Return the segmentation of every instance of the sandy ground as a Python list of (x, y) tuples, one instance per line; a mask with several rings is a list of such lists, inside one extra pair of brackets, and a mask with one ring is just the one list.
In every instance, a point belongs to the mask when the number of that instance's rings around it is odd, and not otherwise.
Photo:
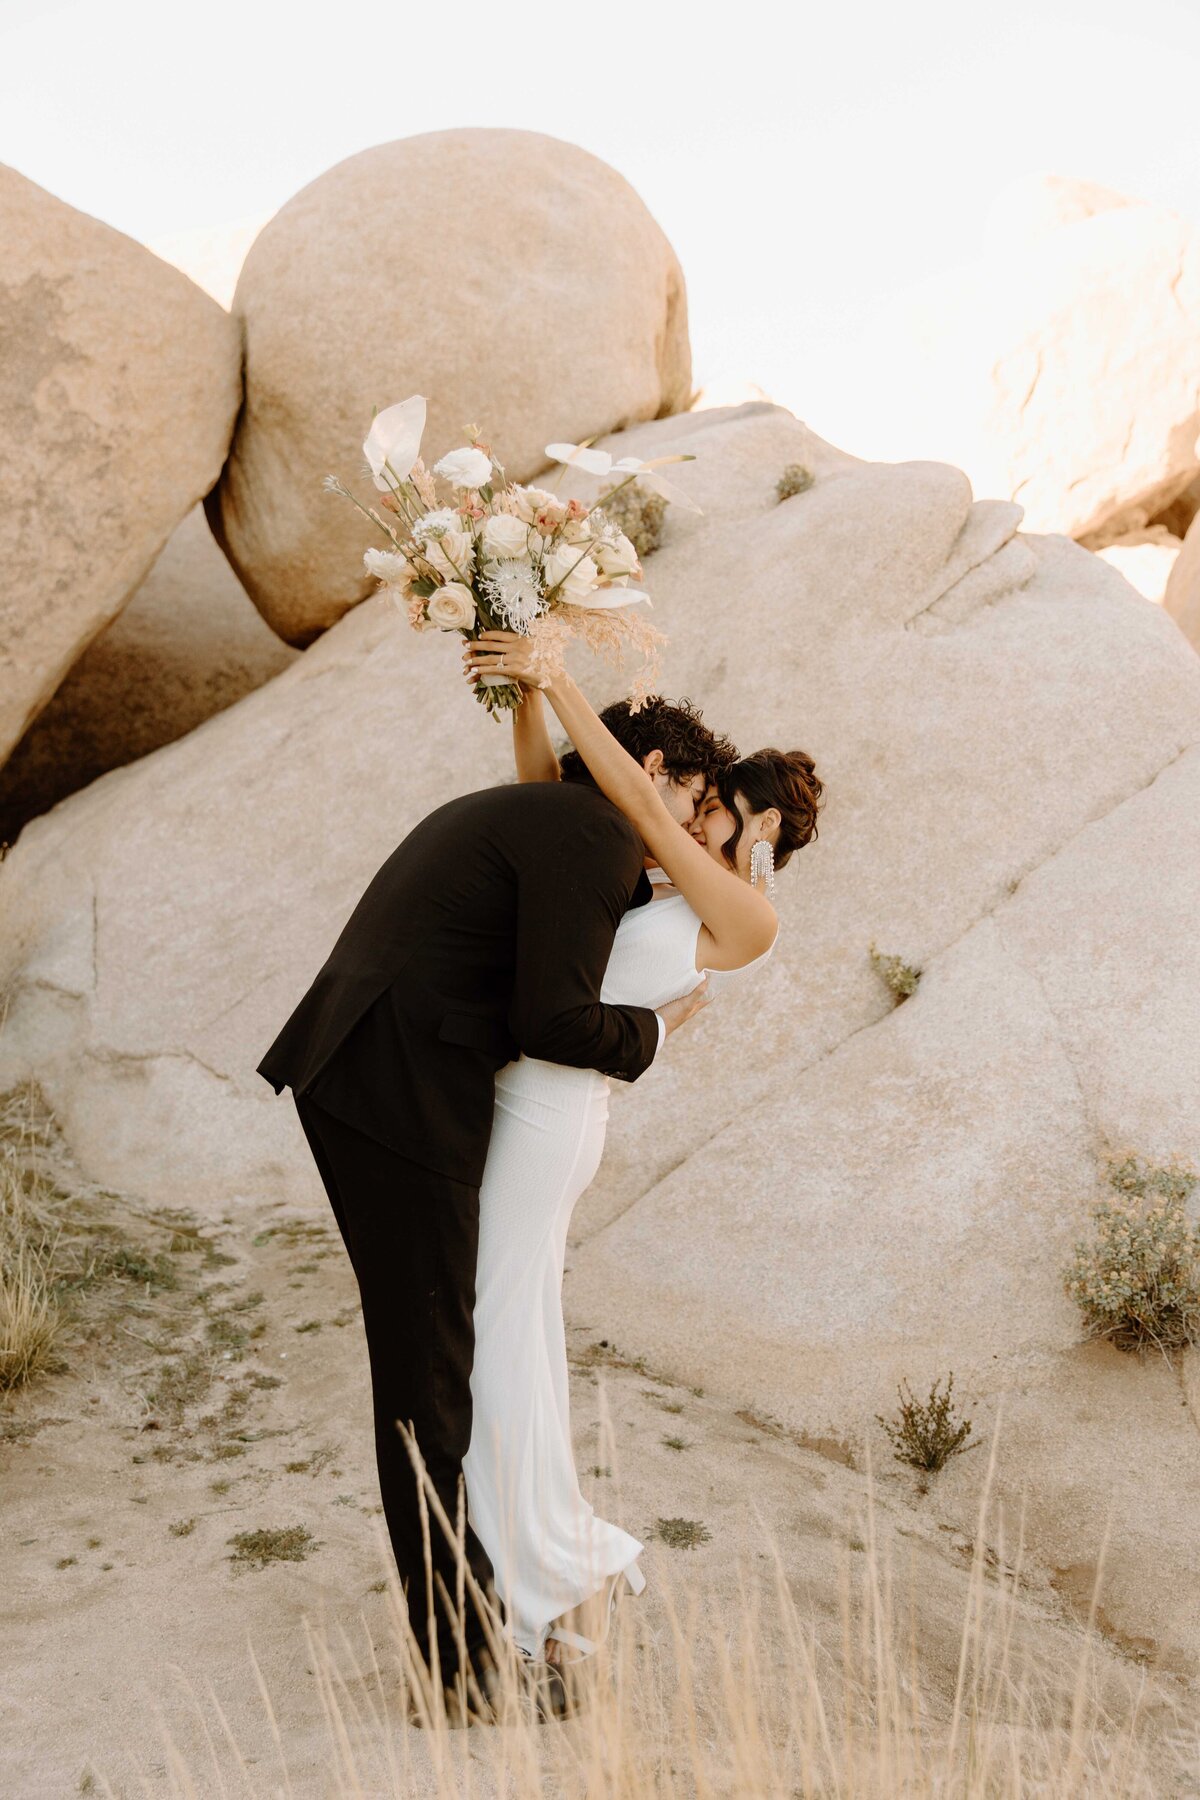
[[(0, 1516), (5, 1544), (6, 1651), (0, 1731), (0, 1793), (26, 1799), (106, 1790), (120, 1796), (181, 1792), (168, 1743), (195, 1774), (198, 1794), (285, 1793), (311, 1797), (338, 1793), (310, 1631), (341, 1648), (348, 1697), (373, 1695), (396, 1742), (406, 1732), (415, 1762), (407, 1792), (432, 1791), (425, 1734), (407, 1728), (390, 1699), (390, 1564), (375, 1481), (366, 1353), (353, 1276), (331, 1218), (281, 1209), (204, 1227), (202, 1246), (170, 1256), (176, 1288), (124, 1279), (82, 1309), (59, 1369), (0, 1409)], [(617, 1608), (620, 1633), (636, 1608), (647, 1691), (671, 1687), (671, 1610), (701, 1598), (698, 1635), (732, 1636), (747, 1570), (770, 1576), (774, 1543), (800, 1616), (812, 1628), (831, 1685), (841, 1660), (840, 1590), (864, 1563), (869, 1532), (912, 1593), (929, 1717), (948, 1708), (955, 1682), (988, 1445), (957, 1459), (921, 1493), (919, 1476), (896, 1463), (876, 1467), (870, 1519), (867, 1475), (842, 1445), (809, 1443), (735, 1397), (708, 1394), (664, 1377), (604, 1338), (596, 1322), (570, 1322), (573, 1427), (583, 1488), (598, 1509), (645, 1540), (646, 1593)], [(1195, 1691), (1186, 1674), (1147, 1667), (1144, 1650), (1095, 1634), (1095, 1687), (1115, 1720), (1135, 1696), (1166, 1741), (1178, 1708), (1196, 1718)], [(1079, 1597), (1031, 1561), (1015, 1586), (1013, 1637), (1041, 1667), (1075, 1668), (1084, 1640)], [(252, 1567), (233, 1560), (235, 1533), (301, 1527), (313, 1539), (302, 1559)], [(1015, 1560), (1016, 1524), (986, 1520), (980, 1550), (993, 1586)], [(759, 1646), (768, 1660), (779, 1655), (778, 1628), (766, 1614)], [(214, 1705), (217, 1701), (254, 1784), (246, 1786)], [(256, 1680), (255, 1659), (279, 1723), (276, 1745)], [(455, 1734), (457, 1756), (478, 1756), (475, 1731)], [(167, 1240), (143, 1218), (140, 1240), (149, 1251)], [(369, 1671), (369, 1643), (385, 1673), (383, 1685)], [(191, 1356), (191, 1386), (178, 1378)]]

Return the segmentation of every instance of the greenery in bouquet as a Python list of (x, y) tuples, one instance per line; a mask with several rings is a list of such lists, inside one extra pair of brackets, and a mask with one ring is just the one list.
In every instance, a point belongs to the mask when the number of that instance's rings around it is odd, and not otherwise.
[[(643, 574), (638, 551), (618, 520), (602, 506), (564, 499), (544, 488), (511, 482), (474, 425), (464, 428), (469, 440), (427, 469), (419, 454), (426, 418), (426, 398), (417, 394), (376, 414), (363, 447), (380, 502), (366, 507), (334, 476), (326, 476), (325, 487), (351, 500), (382, 534), (385, 545), (366, 549), (363, 562), (415, 631), (456, 631), (471, 639), (487, 628), (521, 632), (532, 640), (534, 677), (558, 672), (572, 636), (618, 664), (628, 648), (640, 653), (641, 665), (633, 681), (632, 705), (638, 709), (654, 690), (664, 636), (643, 616), (651, 598), (637, 583)], [(658, 495), (699, 513), (694, 502), (655, 472), (662, 463), (695, 459), (680, 454), (646, 461), (631, 457), (616, 459), (585, 444), (556, 443), (545, 447), (552, 460), (618, 479), (605, 502), (639, 479)], [(521, 704), (522, 688), (501, 676), (483, 675), (476, 696), (496, 716)], [(439, 499), (437, 477), (451, 489), (450, 500)]]

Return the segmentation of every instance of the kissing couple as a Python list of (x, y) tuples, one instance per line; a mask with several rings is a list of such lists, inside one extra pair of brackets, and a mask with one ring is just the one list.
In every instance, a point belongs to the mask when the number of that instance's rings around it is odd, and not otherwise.
[[(486, 630), (463, 647), (467, 683), (493, 673), (520, 684), (524, 701), (511, 712), (517, 782), (462, 795), (433, 810), (410, 831), (372, 878), (308, 990), (257, 1067), (278, 1094), (287, 1085), (358, 1281), (369, 1356), (380, 1494), (416, 1650), (448, 1701), (471, 1692), (470, 1719), (495, 1718), (502, 1656), (543, 1719), (571, 1711), (585, 1666), (604, 1641), (617, 1586), (641, 1593), (640, 1540), (595, 1513), (580, 1491), (571, 1441), (562, 1286), (569, 1219), (603, 1155), (610, 1079), (634, 1082), (723, 983), (764, 963), (775, 945), (774, 871), (814, 837), (823, 786), (807, 753), (766, 748), (742, 758), (689, 701), (616, 702), (597, 715), (569, 674), (531, 675), (529, 638)], [(546, 701), (574, 746), (559, 762), (549, 734)]]

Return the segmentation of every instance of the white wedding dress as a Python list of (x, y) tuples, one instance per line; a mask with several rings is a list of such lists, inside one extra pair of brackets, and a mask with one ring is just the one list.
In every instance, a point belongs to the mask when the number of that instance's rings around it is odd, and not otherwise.
[[(593, 1179), (601, 1158), (607, 1122), (609, 1078), (598, 1072), (522, 1057), (498, 1071), (493, 1129), (481, 1189), (476, 1287), (471, 1441), (463, 1463), (469, 1521), (490, 1557), (512, 1638), (536, 1657), (543, 1653), (546, 1631), (556, 1618), (602, 1588), (610, 1575), (624, 1569), (635, 1592), (645, 1585), (635, 1559), (644, 1547), (636, 1537), (597, 1516), (580, 1491), (572, 1447), (562, 1289), (568, 1226), (575, 1203)], [(655, 1008), (690, 991), (705, 978), (695, 965), (700, 920), (682, 894), (671, 893), (627, 911), (617, 931), (601, 991), (602, 1002)], [(740, 971), (708, 971), (711, 992), (766, 960), (770, 950)], [(657, 886), (669, 882), (658, 869), (649, 872)]]

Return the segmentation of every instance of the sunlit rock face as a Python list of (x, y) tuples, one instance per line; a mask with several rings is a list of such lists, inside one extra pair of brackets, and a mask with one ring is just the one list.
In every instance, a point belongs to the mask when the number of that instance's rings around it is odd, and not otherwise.
[(978, 492), (1008, 497), (1023, 505), (1027, 530), (1065, 532), (1096, 547), (1157, 522), (1183, 535), (1164, 515), (1200, 471), (1200, 230), (1167, 208), (1131, 200), (1093, 184), (1047, 179), (1019, 183), (994, 202), (978, 262), (941, 273), (895, 296), (855, 337), (852, 356), (821, 413), (841, 440), (876, 458), (942, 458), (964, 468)]
[[(669, 642), (664, 691), (693, 696), (740, 744), (806, 748), (826, 786), (818, 834), (779, 875), (776, 955), (679, 1032), (637, 1084), (614, 1084), (607, 1156), (573, 1219), (564, 1297), (569, 1317), (664, 1371), (818, 1438), (875, 1431), (903, 1378), (921, 1398), (950, 1368), (985, 1438), (1002, 1401), (1007, 1422), (996, 1482), (1015, 1507), (1036, 1470), (1030, 1511), (1042, 1560), (1068, 1568), (1095, 1554), (1110, 1502), (1116, 1509), (1106, 1603), (1116, 1624), (1200, 1667), (1193, 1605), (1198, 1452), (1175, 1377), (1080, 1344), (1080, 1321), (1060, 1282), (1109, 1149), (1200, 1157), (1200, 961), (1193, 921), (1200, 848), (1200, 661), (1174, 621), (1096, 556), (1060, 535), (1027, 535), (1011, 501), (975, 498), (963, 472), (941, 463), (872, 463), (835, 450), (779, 407), (754, 404), (663, 419), (600, 440), (614, 454), (695, 453), (680, 472), (704, 514), (670, 509), (645, 575)], [(35, 1077), (89, 1174), (120, 1193), (214, 1217), (239, 1207), (328, 1210), (288, 1095), (276, 1097), (254, 1070), (377, 867), (420, 816), (449, 796), (512, 778), (509, 739), (464, 693), (456, 638), (411, 634), (381, 598), (352, 611), (282, 673), (181, 739), (103, 778), (29, 826), (0, 868), (0, 1088)], [(914, 994), (896, 1006), (868, 954), (871, 942), (922, 971)], [(813, 472), (812, 486), (780, 504), (775, 482), (795, 462)], [(621, 684), (587, 673), (597, 701)], [(595, 485), (580, 474), (563, 487), (589, 498)]]
[(1200, 518), (1189, 529), (1181, 550), (1173, 565), (1163, 599), (1164, 607), (1194, 647), (1200, 652)]
[(197, 504), (176, 529), (146, 577), (114, 621), (90, 643), (0, 772), (0, 841), (14, 841), (23, 824), (98, 777), (180, 737), (288, 666), (299, 654), (272, 633), (245, 594), (208, 529), (202, 507)]
[(1109, 565), (1119, 571), (1134, 588), (1146, 598), (1156, 603), (1163, 601), (1173, 567), (1182, 547), (1181, 541), (1161, 526), (1149, 526), (1101, 548), (1098, 553)]
[(294, 644), (308, 643), (368, 593), (360, 518), (346, 501), (321, 492), (322, 477), (331, 470), (352, 486), (361, 478), (363, 440), (373, 412), (418, 391), (430, 401), (423, 451), (427, 463), (464, 441), (465, 426), (478, 425), (512, 477), (525, 479), (547, 466), (546, 442), (577, 439), (686, 407), (692, 391), (684, 280), (672, 247), (632, 187), (610, 167), (574, 145), (524, 131), (465, 129), (419, 135), (363, 151), (328, 171), (290, 200), (257, 236), (241, 271), (233, 303), (246, 343), (246, 401), (230, 458), (209, 515), (241, 580), (272, 627)]
[[(634, 1086), (615, 1094), (608, 1156), (575, 1217), (574, 1294), (668, 1359), (683, 1348), (722, 1379), (746, 1358), (836, 1410), (884, 1387), (901, 1354), (919, 1376), (951, 1342), (964, 1373), (1061, 1347), (1076, 1327), (1052, 1268), (1075, 1223), (1067, 1208), (1108, 1142), (1135, 1140), (1148, 1151), (1199, 1148), (1194, 1097), (1200, 1073), (1200, 983), (1192, 918), (1200, 836), (1200, 663), (1174, 622), (1096, 557), (1063, 537), (1026, 535), (1011, 502), (974, 498), (964, 474), (942, 463), (866, 463), (825, 444), (781, 408), (755, 404), (650, 423), (601, 440), (614, 453), (696, 453), (682, 472), (704, 515), (668, 509), (662, 547), (647, 559), (656, 617), (670, 635), (664, 691), (693, 696), (740, 744), (806, 748), (827, 786), (818, 835), (780, 876), (781, 939), (771, 964), (725, 992)], [(274, 1097), (254, 1069), (378, 865), (420, 816), (448, 796), (512, 777), (508, 738), (463, 692), (456, 639), (412, 635), (382, 599), (360, 605), (283, 673), (182, 739), (103, 779), (28, 827), (0, 870), (8, 1024), (0, 1043), (0, 1084), (31, 1073), (42, 1083), (88, 1171), (120, 1190), (212, 1211), (249, 1198), (319, 1196), (291, 1103)], [(898, 1011), (867, 953), (871, 940), (925, 972)], [(814, 472), (810, 489), (779, 504), (774, 482), (795, 461)], [(940, 1271), (937, 1317), (928, 1317), (930, 1268)], [(696, 1345), (696, 1306), (710, 1323)]]
[(69, 207), (13, 170), (0, 168), (0, 476), (5, 499), (0, 525), (0, 762), (8, 755), (92, 639), (110, 623), (135, 591), (176, 525), (213, 484), (223, 464), (240, 398), (240, 333), (228, 315), (180, 273), (122, 234)]

